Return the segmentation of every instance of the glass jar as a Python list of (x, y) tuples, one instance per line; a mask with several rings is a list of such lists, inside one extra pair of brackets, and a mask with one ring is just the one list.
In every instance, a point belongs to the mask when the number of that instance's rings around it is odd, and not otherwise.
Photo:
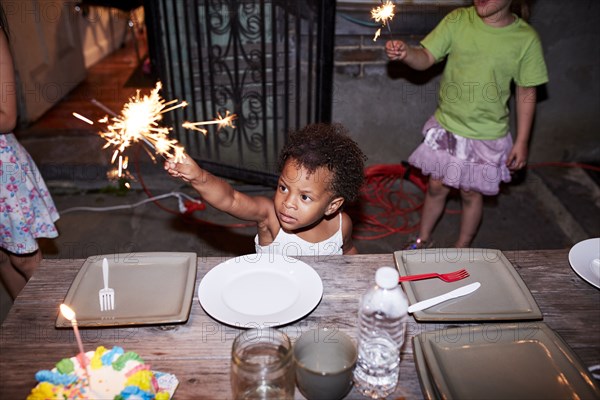
[(249, 329), (239, 334), (233, 342), (231, 358), (231, 385), (234, 399), (293, 399), (295, 387), (292, 347), (289, 337), (284, 333), (274, 329), (267, 328), (265, 329)]

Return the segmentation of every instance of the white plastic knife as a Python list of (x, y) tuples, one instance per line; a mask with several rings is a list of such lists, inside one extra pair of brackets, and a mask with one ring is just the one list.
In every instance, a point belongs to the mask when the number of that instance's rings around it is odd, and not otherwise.
[(425, 300), (418, 302), (408, 307), (408, 312), (411, 313), (425, 309), (454, 298), (460, 297), (471, 293), (478, 289), (482, 285), (478, 282), (470, 284), (451, 291), (445, 294), (438, 296)]

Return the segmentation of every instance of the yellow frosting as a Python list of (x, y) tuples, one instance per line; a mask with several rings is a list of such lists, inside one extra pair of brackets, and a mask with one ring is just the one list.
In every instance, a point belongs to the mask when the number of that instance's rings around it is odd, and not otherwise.
[(51, 399), (55, 397), (55, 387), (53, 384), (46, 382), (42, 382), (35, 387), (28, 396), (26, 400), (40, 400)]
[(98, 369), (102, 367), (102, 365), (101, 356), (106, 352), (106, 348), (103, 346), (98, 346), (91, 359), (90, 364), (92, 369)]
[(140, 370), (133, 374), (128, 378), (126, 382), (126, 387), (131, 385), (136, 386), (145, 391), (151, 391), (152, 387), (152, 379), (153, 375), (152, 371), (146, 370)]

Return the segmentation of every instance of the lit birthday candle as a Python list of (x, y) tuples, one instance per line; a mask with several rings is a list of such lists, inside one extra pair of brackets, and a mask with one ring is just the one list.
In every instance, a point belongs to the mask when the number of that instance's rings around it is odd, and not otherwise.
[(87, 360), (78, 328), (78, 324), (76, 318), (76, 314), (71, 308), (64, 304), (60, 304), (60, 310), (63, 317), (70, 321), (73, 328), (75, 337), (77, 342), (80, 354), (78, 356), (81, 365), (85, 371), (89, 383), (89, 377), (87, 369)]

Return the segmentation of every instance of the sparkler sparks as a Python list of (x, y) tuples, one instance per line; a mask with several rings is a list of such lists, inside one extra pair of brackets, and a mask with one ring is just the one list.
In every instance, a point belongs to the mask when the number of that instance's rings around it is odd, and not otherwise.
[[(185, 159), (185, 150), (176, 140), (168, 137), (172, 128), (161, 126), (160, 123), (165, 113), (187, 106), (187, 102), (177, 100), (165, 101), (158, 92), (162, 89), (162, 84), (157, 82), (156, 87), (147, 95), (141, 96), (140, 90), (124, 105), (120, 114), (115, 113), (96, 101), (97, 105), (113, 116), (107, 116), (97, 121), (107, 126), (98, 134), (106, 140), (105, 149), (110, 147), (114, 149), (111, 161), (113, 165), (118, 159), (118, 169), (117, 176), (121, 179), (127, 166), (127, 158), (124, 154), (125, 150), (133, 144), (139, 142), (143, 143), (157, 154), (167, 159), (172, 159), (176, 162), (180, 162)], [(233, 121), (237, 116), (226, 111), (224, 118), (220, 114), (214, 121), (194, 122), (183, 122), (182, 127), (199, 131), (206, 135), (207, 130), (198, 126), (216, 124), (218, 129), (229, 127), (234, 128)], [(73, 116), (93, 126), (93, 121), (75, 112)], [(151, 153), (147, 151), (153, 160), (155, 160)]]
[[(138, 90), (135, 97), (130, 98), (129, 102), (125, 104), (120, 114), (111, 118), (112, 123), (106, 126), (106, 130), (99, 133), (107, 142), (104, 148), (115, 147), (115, 153), (122, 154), (131, 144), (142, 141), (156, 152), (166, 158), (175, 158), (176, 163), (184, 159), (184, 148), (178, 145), (177, 140), (168, 138), (171, 129), (159, 125), (164, 113), (187, 105), (186, 102), (177, 103), (178, 99), (167, 102), (158, 94), (162, 86), (159, 81), (149, 95), (140, 96), (140, 91)], [(108, 122), (106, 118), (99, 122)]]
[(182, 124), (182, 127), (187, 129), (196, 130), (206, 135), (207, 134), (207, 130), (203, 128), (199, 128), (198, 126), (202, 126), (214, 124), (218, 124), (218, 129), (229, 127), (235, 128), (233, 121), (238, 117), (234, 114), (230, 114), (228, 110), (223, 118), (219, 113), (216, 119), (212, 121), (194, 122), (189, 122), (187, 121)]
[[(392, 20), (395, 14), (395, 6), (390, 0), (386, 0), (381, 6), (376, 7), (371, 10), (371, 18), (377, 22), (381, 22), (382, 27), (388, 26), (388, 30), (389, 28), (388, 22)], [(376, 32), (373, 41), (377, 40), (381, 33), (381, 27)]]

